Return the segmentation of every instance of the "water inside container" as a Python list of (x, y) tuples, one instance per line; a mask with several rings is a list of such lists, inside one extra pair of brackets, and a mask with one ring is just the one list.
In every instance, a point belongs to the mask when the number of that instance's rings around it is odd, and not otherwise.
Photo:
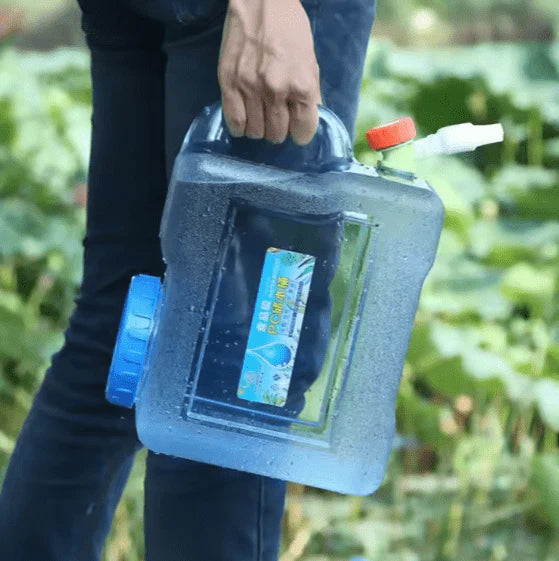
[(357, 219), (342, 212), (330, 215), (288, 214), (251, 205), (241, 200), (233, 200), (230, 206), (204, 315), (206, 319), (199, 335), (194, 369), (185, 393), (184, 415), (197, 416), (232, 423), (249, 423), (252, 427), (297, 428), (325, 434), (328, 414), (335, 405), (334, 396), (339, 395), (351, 342), (357, 331), (359, 303), (365, 278), (372, 262), (374, 225), (363, 215)]

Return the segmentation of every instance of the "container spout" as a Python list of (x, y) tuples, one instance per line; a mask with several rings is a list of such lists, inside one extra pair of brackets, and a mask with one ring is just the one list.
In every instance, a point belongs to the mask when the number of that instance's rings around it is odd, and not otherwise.
[(504, 132), (501, 124), (481, 125), (474, 125), (470, 122), (441, 128), (435, 133), (414, 142), (415, 153), (419, 156), (444, 155), (454, 154), (473, 151), (478, 147), (484, 145), (502, 142), (504, 137)]

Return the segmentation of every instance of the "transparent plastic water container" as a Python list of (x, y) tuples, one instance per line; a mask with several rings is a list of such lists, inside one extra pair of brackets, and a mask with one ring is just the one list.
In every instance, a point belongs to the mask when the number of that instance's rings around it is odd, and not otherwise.
[(281, 144), (230, 136), (223, 122), (220, 103), (205, 108), (192, 123), (174, 165), (160, 231), (166, 270), (164, 280), (140, 274), (132, 279), (122, 319), (105, 394), (111, 403), (135, 408), (139, 440), (152, 451), (360, 496), (376, 491), (384, 476), (395, 431), (395, 401), (422, 285), (434, 259), (445, 213), (440, 199), (428, 184), (410, 173), (364, 166), (354, 159), (348, 132), (334, 113), (321, 105), (318, 132), (309, 145), (298, 146), (289, 139)]

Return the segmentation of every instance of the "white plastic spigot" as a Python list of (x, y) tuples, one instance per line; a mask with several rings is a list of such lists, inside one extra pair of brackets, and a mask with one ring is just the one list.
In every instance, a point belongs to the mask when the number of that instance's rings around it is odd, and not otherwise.
[(414, 142), (415, 153), (419, 156), (444, 155), (454, 154), (473, 151), (480, 146), (495, 143), (502, 142), (504, 137), (504, 132), (501, 124), (483, 125), (474, 125), (471, 123), (464, 123), (441, 128), (435, 133)]

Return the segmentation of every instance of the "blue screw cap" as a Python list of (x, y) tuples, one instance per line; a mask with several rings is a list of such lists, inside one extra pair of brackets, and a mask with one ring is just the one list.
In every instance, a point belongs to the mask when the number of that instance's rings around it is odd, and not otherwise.
[(139, 384), (141, 380), (147, 354), (150, 336), (154, 328), (154, 320), (161, 293), (161, 280), (157, 277), (146, 275), (137, 275), (132, 278), (122, 315), (105, 391), (105, 397), (111, 403), (132, 409), (135, 400)]

